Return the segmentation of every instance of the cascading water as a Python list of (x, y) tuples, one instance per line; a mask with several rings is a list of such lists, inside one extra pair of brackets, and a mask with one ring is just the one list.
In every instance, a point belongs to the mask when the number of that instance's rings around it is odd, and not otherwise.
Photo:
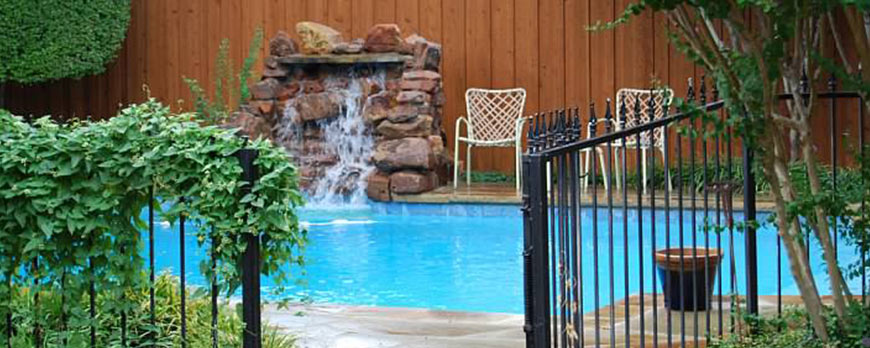
[(306, 206), (317, 209), (364, 207), (367, 203), (366, 186), (366, 177), (375, 170), (370, 161), (374, 146), (374, 140), (370, 128), (363, 119), (362, 114), (368, 87), (374, 85), (383, 88), (384, 77), (376, 75), (374, 77), (354, 78), (348, 79), (347, 87), (330, 91), (340, 95), (343, 102), (339, 116), (332, 118), (315, 121), (314, 129), (318, 129), (323, 141), (316, 146), (307, 146), (303, 144), (306, 130), (313, 128), (299, 121), (300, 116), (294, 108), (286, 108), (282, 122), (279, 123), (275, 133), (281, 142), (296, 142), (289, 146), (296, 157), (304, 152), (306, 156), (327, 163), (308, 185), (306, 191), (308, 198)]

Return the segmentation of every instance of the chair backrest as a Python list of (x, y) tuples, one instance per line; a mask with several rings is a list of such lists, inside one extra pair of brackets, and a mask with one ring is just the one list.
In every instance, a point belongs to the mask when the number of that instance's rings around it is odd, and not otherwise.
[[(636, 89), (624, 88), (617, 91), (615, 110), (620, 111), (624, 101), (626, 112), (626, 120), (625, 127), (630, 128), (665, 117), (668, 109), (671, 104), (674, 94), (673, 90), (669, 88), (650, 89)], [(663, 128), (656, 128), (652, 133), (646, 132), (640, 134), (640, 144), (643, 146), (654, 146), (658, 147), (663, 145)], [(649, 107), (649, 99), (653, 97), (654, 105), (654, 111), (651, 118)], [(634, 142), (638, 141), (637, 136), (631, 136), (627, 138), (627, 142)], [(640, 113), (636, 115), (634, 111), (636, 103), (640, 103), (639, 107)], [(617, 122), (617, 128), (620, 128)]]
[(468, 121), (468, 137), (474, 140), (487, 141), (513, 140), (516, 136), (516, 120), (522, 117), (526, 95), (525, 89), (521, 88), (494, 90), (471, 88), (466, 91), (466, 105)]

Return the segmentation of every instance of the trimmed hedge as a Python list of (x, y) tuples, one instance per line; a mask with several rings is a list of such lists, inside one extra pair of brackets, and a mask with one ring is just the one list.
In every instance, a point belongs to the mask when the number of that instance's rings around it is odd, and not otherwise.
[(124, 40), (130, 20), (130, 0), (2, 0), (0, 4), (0, 82), (14, 82), (29, 84), (64, 78), (75, 78), (102, 73), (108, 63), (114, 59)]

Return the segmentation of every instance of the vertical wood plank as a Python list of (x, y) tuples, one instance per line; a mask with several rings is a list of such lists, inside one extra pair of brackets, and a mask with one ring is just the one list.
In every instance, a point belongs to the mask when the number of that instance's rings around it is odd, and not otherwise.
[(200, 85), (207, 93), (210, 97), (213, 97), (213, 87), (217, 71), (216, 60), (220, 43), (223, 37), (221, 31), (223, 24), (221, 21), (221, 0), (208, 0), (206, 4), (206, 14), (207, 18), (206, 23), (205, 39), (206, 41), (204, 46), (205, 52), (205, 59), (204, 64), (206, 67), (206, 76), (199, 80)]
[(177, 110), (179, 97), (181, 99), (180, 87), (182, 56), (180, 46), (181, 42), (178, 38), (183, 37), (181, 30), (180, 23), (183, 20), (180, 15), (180, 9), (181, 3), (176, 1), (167, 1), (165, 11), (167, 30), (166, 28), (165, 36), (159, 39), (167, 42), (167, 49), (163, 57), (166, 68), (163, 72), (165, 84), (165, 89), (162, 94), (165, 102), (171, 106), (173, 110)]
[(517, 0), (515, 3), (515, 25), (514, 29), (516, 44), (515, 42), (516, 51), (515, 55), (516, 63), (516, 79), (517, 85), (527, 90), (527, 99), (525, 113), (527, 115), (533, 114), (539, 110), (539, 80), (538, 69), (539, 61), (538, 20), (538, 0)]
[[(167, 25), (165, 11), (166, 0), (153, 0), (147, 2), (148, 33), (147, 34), (147, 75), (145, 75), (145, 82), (148, 86), (151, 96), (159, 98), (165, 96), (166, 85), (164, 72), (166, 68), (165, 61), (165, 57), (167, 48), (166, 31)], [(75, 96), (83, 84), (80, 80), (70, 86)], [(76, 109), (78, 116), (82, 116), (81, 109)]]
[(352, 26), (352, 38), (365, 38), (369, 30), (374, 23), (374, 0), (354, 0), (352, 3), (352, 11), (353, 15)]
[[(613, 98), (615, 94), (615, 68), (614, 31), (602, 31), (589, 34), (590, 46), (590, 92), (590, 102), (595, 102), (598, 115), (603, 115), (605, 110), (605, 102), (607, 98)], [(589, 23), (606, 22), (613, 20), (614, 6), (613, 2), (590, 1), (590, 18)]]
[(589, 22), (589, 0), (565, 0), (565, 7), (565, 105), (573, 107), (579, 107), (582, 115), (587, 116), (586, 110), (590, 97), (590, 82), (592, 78), (589, 68), (590, 57), (589, 44), (589, 32), (586, 28)]
[(307, 12), (307, 20), (313, 21), (324, 24), (327, 24), (329, 15), (328, 6), (328, 1), (324, 0), (306, 0)]
[[(649, 29), (652, 24), (652, 13), (648, 11), (633, 18), (629, 23), (619, 26), (615, 31), (615, 47), (614, 56), (616, 67), (615, 73), (616, 89), (623, 88), (652, 88), (653, 63), (655, 56), (649, 53), (654, 52), (653, 41), (648, 39)], [(618, 15), (632, 2), (628, 0), (617, 0), (615, 10)]]
[(288, 24), (288, 33), (290, 35), (298, 40), (298, 35), (297, 35), (295, 27), (298, 22), (305, 20), (306, 14), (306, 5), (305, 0), (288, 0), (285, 6), (285, 20)]
[[(131, 21), (130, 26), (125, 44), (127, 48), (126, 53), (127, 66), (125, 79), (127, 84), (126, 88), (125, 103), (138, 102), (144, 100), (144, 95), (142, 88), (147, 72), (147, 65), (146, 60), (148, 56), (147, 44), (148, 38), (147, 9), (144, 1), (133, 1), (131, 4)], [(66, 113), (71, 114), (67, 102)], [(68, 84), (65, 84), (65, 88), (68, 88)]]
[(344, 39), (346, 40), (350, 40), (352, 33), (352, 25), (353, 17), (351, 0), (329, 0), (328, 3), (329, 16), (328, 25), (341, 32)]
[[(466, 33), (466, 62), (467, 88), (492, 88), (492, 69), (491, 62), (492, 46), (491, 41), (492, 37), (490, 11), (490, 0), (467, 0), (465, 5), (466, 15), (465, 19)], [(493, 168), (494, 164), (494, 154), (492, 148), (481, 148), (472, 150), (472, 171), (476, 168), (482, 169)]]
[[(514, 0), (496, 0), (491, 3), (492, 30), (491, 35), (492, 48), (491, 67), (492, 72), (491, 87), (500, 89), (516, 87), (515, 74), (515, 41), (513, 28), (514, 24)], [(514, 156), (515, 150), (512, 146), (505, 148), (492, 148), (490, 169), (512, 174), (515, 162), (511, 160)]]
[[(203, 15), (205, 11), (201, 0), (188, 0), (182, 4), (183, 6), (179, 17), (180, 35), (181, 42), (184, 42), (185, 49), (179, 48), (177, 60), (180, 65), (179, 70), (179, 74), (175, 76), (169, 76), (171, 83), (178, 85), (178, 91), (172, 100), (183, 99), (182, 106), (187, 110), (193, 110), (193, 105), (195, 101), (187, 86), (183, 81), (183, 78), (191, 78), (202, 82), (205, 76), (203, 63), (204, 57), (208, 47), (208, 42), (202, 39), (204, 34), (202, 31), (204, 22), (208, 18)], [(203, 89), (209, 86), (204, 84)]]
[(118, 56), (107, 68), (104, 78), (107, 82), (106, 88), (107, 88), (105, 105), (102, 111), (101, 117), (107, 118), (115, 116), (119, 108), (119, 105), (123, 103), (125, 84), (124, 78), (126, 66), (125, 52), (126, 48), (122, 48)]
[(404, 0), (374, 0), (374, 18), (375, 24), (396, 23), (396, 1), (406, 1)]
[(264, 28), (265, 32), (265, 36), (267, 39), (275, 36), (278, 31), (284, 31), (289, 33), (292, 29), (290, 24), (285, 21), (286, 8), (289, 2), (284, 0), (268, 0), (265, 10), (265, 16), (266, 24)]
[(415, 33), (420, 34), (420, 7), (419, 0), (402, 0), (396, 2), (396, 21), (400, 28), (404, 37)]
[(654, 75), (662, 84), (671, 86), (670, 75), (670, 44), (667, 35), (667, 28), (666, 19), (662, 13), (657, 13), (653, 15), (653, 21), (650, 25), (653, 38), (654, 66)]
[(431, 41), (438, 42), (442, 42), (442, 0), (420, 0), (420, 29), (421, 35)]
[(50, 107), (49, 113), (56, 118), (65, 118), (68, 114), (65, 103), (67, 98), (65, 91), (65, 81), (54, 81), (48, 85), (48, 99), (47, 101)]
[[(458, 117), (465, 114), (464, 104), (465, 106), (464, 94), (466, 86), (465, 39), (465, 7), (464, 0), (443, 0), (442, 21), (443, 25), (443, 65), (442, 78), (445, 89), (446, 103), (443, 110), (444, 114), (443, 125), (449, 141), (448, 145), (453, 148), (454, 141), (455, 122)], [(459, 156), (465, 156), (463, 151)], [(465, 146), (460, 146), (463, 150)]]

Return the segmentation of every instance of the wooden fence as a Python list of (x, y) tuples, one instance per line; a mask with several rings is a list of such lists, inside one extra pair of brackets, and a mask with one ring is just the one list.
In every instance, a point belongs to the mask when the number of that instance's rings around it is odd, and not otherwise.
[[(181, 77), (193, 77), (208, 85), (215, 73), (214, 58), (221, 38), (230, 38), (231, 58), (240, 65), (255, 28), (262, 25), (268, 39), (280, 29), (292, 33), (296, 22), (306, 20), (322, 22), (342, 31), (345, 37), (364, 37), (369, 27), (377, 23), (399, 23), (405, 36), (414, 32), (443, 44), (442, 71), (447, 102), (445, 109), (445, 130), (452, 145), (454, 119), (464, 113), (464, 91), (470, 87), (496, 88), (520, 86), (528, 90), (527, 113), (574, 105), (587, 106), (589, 101), (602, 102), (620, 87), (649, 88), (654, 82), (673, 86), (678, 96), (684, 95), (687, 77), (698, 78), (701, 71), (685, 59), (666, 40), (666, 22), (661, 16), (648, 13), (613, 31), (591, 32), (586, 27), (600, 21), (608, 21), (619, 15), (631, 0), (224, 0), (133, 0), (131, 25), (123, 48), (104, 74), (77, 80), (67, 80), (35, 86), (8, 86), (6, 105), (12, 112), (102, 118), (115, 114), (118, 105), (142, 100), (145, 96), (142, 85), (148, 85), (151, 95), (178, 108), (191, 105), (191, 97)], [(509, 149), (475, 149), (473, 169), (513, 172), (513, 157)]]

